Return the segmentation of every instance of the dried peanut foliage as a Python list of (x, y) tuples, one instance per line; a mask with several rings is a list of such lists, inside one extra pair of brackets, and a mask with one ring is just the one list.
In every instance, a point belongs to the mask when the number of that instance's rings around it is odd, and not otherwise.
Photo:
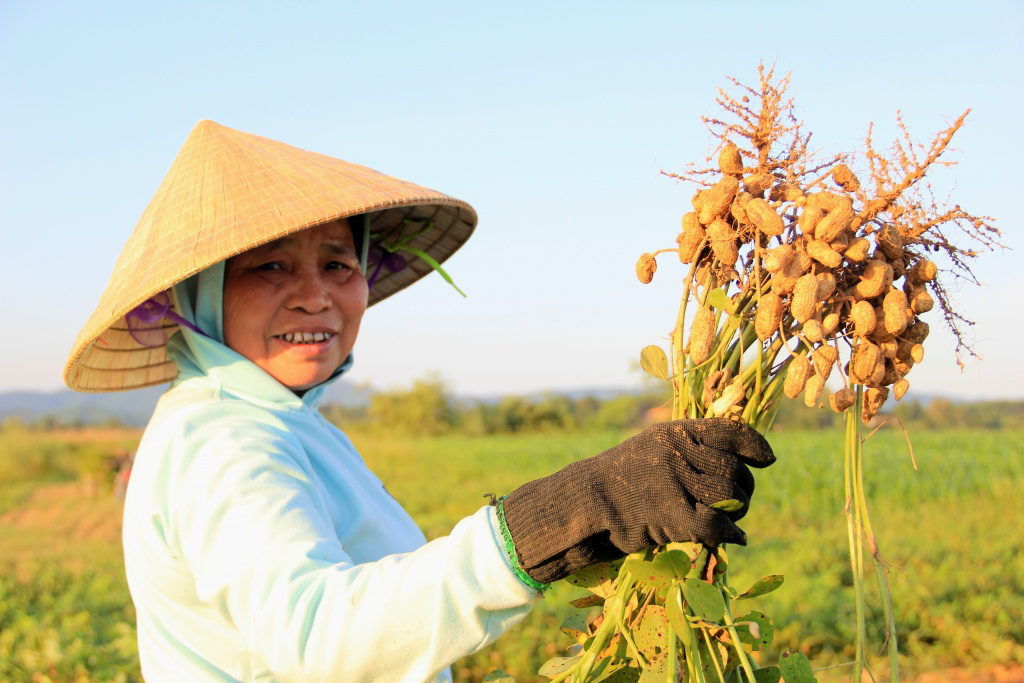
[[(818, 406), (827, 379), (837, 373), (844, 385), (827, 400), (838, 413), (859, 405), (865, 423), (876, 414), (892, 390), (898, 400), (907, 392), (909, 371), (922, 360), (929, 324), (923, 319), (936, 305), (957, 339), (958, 351), (972, 353), (962, 334), (969, 321), (951, 308), (936, 259), (946, 264), (942, 275), (974, 281), (969, 262), (980, 252), (997, 247), (999, 234), (988, 218), (938, 204), (924, 180), (928, 169), (951, 163), (940, 159), (968, 112), (939, 134), (927, 148), (914, 144), (898, 117), (902, 137), (886, 150), (877, 149), (869, 133), (863, 152), (818, 157), (785, 95), (790, 77), (778, 78), (761, 66), (756, 89), (730, 78), (735, 94), (719, 89), (720, 118), (702, 118), (716, 140), (709, 166), (666, 175), (698, 185), (673, 247), (642, 254), (635, 269), (641, 283), (652, 282), (660, 253), (675, 253), (689, 268), (668, 356), (658, 345), (644, 348), (640, 363), (648, 373), (673, 383), (673, 418), (718, 416), (741, 420), (763, 431), (769, 428), (783, 394)], [(776, 665), (760, 667), (751, 654), (772, 642), (771, 618), (756, 611), (733, 618), (732, 603), (776, 589), (783, 577), (769, 575), (742, 594), (728, 585), (726, 551), (684, 542), (636, 553), (622, 561), (595, 565), (569, 579), (593, 592), (573, 605), (602, 608), (596, 618), (573, 617), (562, 627), (576, 642), (565, 656), (550, 660), (539, 672), (553, 681), (780, 681), (814, 681), (809, 661), (798, 653), (785, 653)], [(869, 539), (873, 557), (880, 559), (861, 500), (853, 509), (854, 535)], [(723, 501), (714, 507), (734, 511), (738, 501)]]

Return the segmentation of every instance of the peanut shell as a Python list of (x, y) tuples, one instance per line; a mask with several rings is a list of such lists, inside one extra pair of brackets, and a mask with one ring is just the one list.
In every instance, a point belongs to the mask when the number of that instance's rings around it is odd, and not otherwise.
[(677, 243), (679, 247), (679, 258), (682, 263), (690, 263), (697, 255), (699, 249), (706, 236), (705, 231), (697, 219), (696, 213), (692, 212), (688, 212), (682, 216), (682, 231), (677, 238)]
[(715, 314), (710, 308), (700, 307), (696, 313), (690, 331), (690, 336), (688, 341), (690, 358), (695, 365), (703, 363), (710, 355), (715, 333)]
[(783, 182), (776, 185), (772, 188), (768, 198), (772, 201), (794, 202), (798, 199), (805, 196), (803, 192), (797, 184)]
[(874, 309), (870, 302), (866, 301), (858, 301), (851, 308), (850, 318), (854, 324), (854, 334), (859, 337), (866, 337), (874, 331), (876, 324), (876, 317)]
[(793, 241), (794, 249), (794, 259), (798, 261), (801, 273), (805, 273), (813, 267), (814, 263), (814, 259), (807, 253), (806, 246), (811, 240), (804, 236), (799, 236)]
[(832, 175), (833, 181), (841, 188), (845, 191), (850, 192), (854, 192), (861, 186), (856, 176), (849, 168), (846, 164), (838, 164), (833, 168)]
[(835, 333), (839, 326), (840, 322), (840, 316), (836, 313), (830, 313), (824, 317), (822, 324), (822, 332), (824, 337), (830, 337)]
[(773, 248), (769, 250), (765, 258), (765, 267), (769, 272), (774, 273), (781, 271), (794, 257), (794, 249), (792, 244), (786, 243)]
[(737, 377), (733, 382), (728, 385), (723, 391), (720, 397), (712, 405), (713, 413), (717, 416), (721, 416), (727, 413), (730, 409), (736, 405), (744, 398), (745, 392), (741, 379)]
[(859, 280), (855, 286), (855, 293), (858, 298), (867, 299), (877, 297), (888, 289), (892, 283), (892, 268), (887, 262), (876, 259), (868, 262)]
[(917, 260), (907, 271), (907, 275), (912, 281), (920, 283), (930, 282), (934, 280), (937, 274), (937, 267), (935, 263), (923, 257)]
[(788, 294), (792, 292), (798, 279), (804, 274), (805, 269), (801, 268), (799, 256), (795, 256), (780, 272), (774, 274), (772, 278), (772, 290), (779, 294)]
[(741, 152), (737, 146), (729, 141), (721, 151), (718, 158), (718, 163), (720, 171), (724, 174), (733, 175), (742, 175), (743, 171), (743, 164)]
[(732, 266), (738, 257), (738, 248), (736, 242), (736, 233), (724, 219), (716, 218), (707, 229), (708, 239), (712, 250), (723, 266)]
[(822, 323), (813, 318), (803, 323), (802, 327), (802, 331), (807, 340), (811, 342), (817, 343), (822, 341), (824, 337)]
[(816, 307), (818, 283), (815, 274), (807, 273), (799, 278), (795, 283), (791, 305), (791, 312), (796, 320), (801, 323), (805, 323), (813, 316)]
[(891, 359), (886, 359), (885, 364), (885, 370), (882, 379), (879, 383), (887, 386), (892, 385), (900, 380), (901, 376), (896, 369)]
[(759, 339), (763, 341), (772, 336), (779, 327), (784, 310), (784, 305), (781, 298), (776, 293), (769, 293), (761, 296), (755, 316), (755, 330)]
[(722, 177), (714, 186), (701, 192), (702, 204), (698, 213), (698, 219), (702, 225), (710, 225), (714, 219), (726, 215), (738, 189), (739, 182), (735, 177), (726, 175)]
[(835, 412), (839, 413), (843, 412), (855, 404), (856, 400), (856, 392), (854, 389), (847, 387), (834, 392), (830, 397), (829, 401), (832, 408)]
[(740, 202), (737, 197), (730, 206), (729, 212), (738, 226), (744, 226), (750, 223), (750, 222), (745, 209), (745, 204)]
[(880, 357), (867, 381), (867, 384), (874, 385), (880, 385), (885, 377), (887, 364), (884, 358)]
[(798, 218), (797, 224), (802, 233), (811, 237), (815, 235), (816, 226), (824, 216), (824, 210), (816, 206), (805, 206), (801, 212)]
[(879, 344), (885, 341), (893, 339), (896, 335), (886, 329), (885, 316), (885, 312), (882, 306), (875, 306), (874, 309), (876, 320), (874, 331), (869, 335), (869, 339), (874, 342)]
[(901, 377), (905, 377), (911, 370), (914, 364), (913, 360), (909, 358), (903, 359), (898, 357), (891, 360), (892, 365), (896, 371)]
[(905, 272), (905, 261), (901, 258), (896, 258), (889, 261), (889, 262), (893, 269), (893, 274), (894, 280), (901, 278)]
[(762, 197), (765, 191), (774, 184), (774, 178), (771, 174), (765, 173), (760, 173), (747, 176), (743, 180), (744, 190), (755, 197)]
[(841, 232), (834, 240), (829, 242), (829, 246), (834, 250), (841, 254), (844, 253), (849, 246), (852, 239), (849, 232)]
[(909, 297), (909, 304), (912, 311), (916, 314), (924, 313), (930, 311), (934, 306), (934, 301), (926, 289), (922, 287), (912, 291)]
[(815, 230), (815, 237), (826, 242), (830, 242), (837, 238), (839, 234), (849, 229), (854, 216), (854, 212), (850, 200), (846, 197), (846, 201), (837, 206), (833, 209), (828, 211), (824, 218), (819, 221)]
[(824, 379), (820, 376), (815, 374), (808, 378), (805, 386), (804, 397), (804, 402), (807, 407), (812, 408), (816, 406), (824, 385)]
[(823, 380), (827, 380), (831, 373), (832, 369), (838, 358), (838, 350), (834, 347), (827, 345), (820, 345), (814, 352), (813, 360), (816, 374), (822, 377)]
[(870, 251), (870, 240), (863, 237), (857, 237), (852, 239), (843, 254), (847, 261), (854, 263), (859, 263), (866, 260)]
[(829, 272), (823, 272), (816, 275), (818, 283), (817, 294), (818, 301), (826, 301), (832, 296), (836, 288), (836, 280), (834, 275)]
[(848, 204), (852, 205), (852, 201), (847, 196), (831, 192), (824, 191), (813, 193), (807, 195), (807, 206), (815, 206), (822, 209), (826, 212), (830, 212)]
[(863, 423), (868, 423), (879, 411), (885, 402), (888, 396), (888, 389), (885, 387), (867, 387), (864, 393), (861, 418)]
[(909, 381), (904, 378), (902, 378), (893, 385), (893, 389), (894, 395), (897, 401), (902, 399), (902, 398), (906, 393), (909, 388)]
[(902, 336), (904, 339), (912, 344), (922, 343), (929, 334), (929, 324), (923, 321), (919, 320), (908, 327)]
[(640, 257), (636, 265), (636, 274), (640, 282), (646, 284), (651, 282), (657, 267), (656, 259), (651, 253), (643, 253)]
[(762, 199), (758, 198), (754, 198), (748, 202), (745, 208), (748, 217), (757, 229), (769, 236), (777, 236), (783, 233), (785, 226), (782, 217), (766, 202)]
[(861, 339), (853, 350), (850, 368), (850, 379), (858, 383), (865, 383), (871, 378), (875, 371), (875, 369), (882, 359), (879, 347), (866, 339)]
[(837, 268), (842, 262), (843, 257), (840, 253), (832, 249), (827, 242), (820, 240), (812, 240), (806, 245), (807, 253), (815, 260), (829, 268)]
[(906, 329), (908, 322), (906, 311), (907, 311), (907, 298), (905, 293), (901, 290), (893, 288), (885, 295), (883, 302), (884, 320), (884, 326), (887, 332), (894, 335), (899, 335)]
[(903, 252), (904, 240), (897, 227), (891, 224), (887, 224), (875, 233), (875, 240), (877, 245), (885, 254), (890, 260), (899, 259)]
[(811, 364), (809, 360), (806, 356), (794, 356), (789, 365), (783, 387), (785, 395), (789, 398), (794, 398), (800, 394), (803, 390), (807, 380), (811, 374)]
[(920, 344), (916, 344), (912, 346), (910, 356), (915, 364), (922, 362), (924, 357), (924, 347)]

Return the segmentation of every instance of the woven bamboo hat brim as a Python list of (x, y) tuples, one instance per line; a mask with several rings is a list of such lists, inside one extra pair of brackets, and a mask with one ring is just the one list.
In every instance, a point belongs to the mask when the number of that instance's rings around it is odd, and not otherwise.
[[(178, 369), (166, 354), (164, 345), (143, 346), (130, 334), (125, 315), (154, 296), (215, 263), (285, 235), (345, 217), (367, 213), (371, 231), (386, 236), (407, 228), (409, 219), (431, 227), (410, 243), (442, 263), (470, 237), (478, 218), (469, 203), (346, 161), (306, 151), (204, 120), (195, 126), (125, 245), (97, 307), (77, 337), (64, 370), (64, 380), (71, 389), (90, 392), (116, 391), (150, 386), (173, 380)], [(370, 306), (399, 291), (432, 271), (432, 266), (420, 259), (411, 259), (406, 267), (396, 272), (382, 271), (374, 282), (369, 295)], [(167, 337), (178, 327), (172, 321), (165, 321)]]

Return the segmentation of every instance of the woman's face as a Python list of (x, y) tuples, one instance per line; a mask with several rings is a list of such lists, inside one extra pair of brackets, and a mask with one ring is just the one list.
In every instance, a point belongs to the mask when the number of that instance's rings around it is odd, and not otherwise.
[(230, 258), (226, 263), (223, 297), (225, 343), (232, 349), (249, 359), (287, 387), (301, 392), (327, 379), (353, 350), (362, 316), (367, 306), (368, 288), (347, 221), (341, 220), (295, 233)]

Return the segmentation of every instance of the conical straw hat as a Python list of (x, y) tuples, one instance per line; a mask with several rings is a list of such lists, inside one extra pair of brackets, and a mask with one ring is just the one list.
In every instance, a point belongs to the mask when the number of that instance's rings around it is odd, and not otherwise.
[[(414, 231), (407, 226), (430, 226), (409, 244), (442, 263), (468, 239), (478, 220), (474, 209), (463, 201), (367, 168), (222, 126), (209, 120), (197, 123), (123, 249), (99, 304), (77, 337), (64, 370), (64, 380), (71, 389), (94, 392), (113, 391), (145, 387), (169, 381), (177, 374), (175, 364), (167, 358), (164, 344), (142, 345), (131, 335), (125, 315), (144, 302), (208, 266), (282, 236), (340, 218), (368, 213), (371, 232), (385, 236)], [(393, 273), (384, 268), (374, 282), (368, 299), (371, 306), (431, 272), (431, 264), (413, 258), (406, 267)], [(177, 328), (173, 321), (165, 320), (166, 337)]]

